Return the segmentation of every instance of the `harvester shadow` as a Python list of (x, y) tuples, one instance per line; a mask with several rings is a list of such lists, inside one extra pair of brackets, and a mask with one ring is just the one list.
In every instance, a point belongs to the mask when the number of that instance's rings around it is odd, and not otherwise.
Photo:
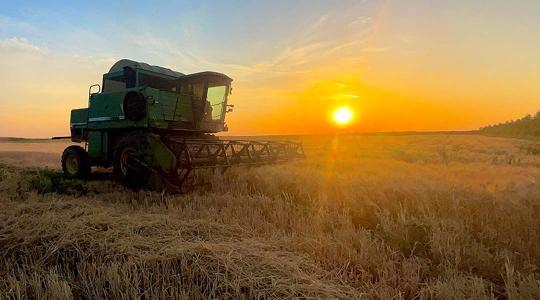
[[(113, 172), (111, 169), (99, 168), (93, 169), (86, 181), (89, 182), (114, 182), (114, 185), (121, 186), (133, 191), (140, 191), (145, 190), (164, 193), (167, 194), (185, 194), (212, 189), (211, 179), (213, 171), (209, 173), (207, 172), (196, 172), (187, 178), (185, 182), (183, 182), (181, 187), (166, 186), (163, 182), (157, 185), (150, 185), (143, 187), (137, 187), (120, 183), (115, 177)], [(222, 175), (225, 172), (221, 172)]]
[(98, 182), (105, 181), (114, 181), (114, 178), (112, 170), (106, 169), (101, 169), (93, 170), (92, 171), (87, 180), (90, 181), (100, 181)]

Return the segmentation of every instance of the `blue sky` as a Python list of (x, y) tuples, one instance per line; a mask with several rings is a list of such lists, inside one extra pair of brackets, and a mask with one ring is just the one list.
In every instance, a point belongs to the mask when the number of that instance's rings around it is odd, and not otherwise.
[[(349, 9), (361, 8), (366, 15), (376, 9), (376, 3), (362, 3), (358, 1), (340, 1), (336, 4), (330, 1), (273, 1), (269, 2), (245, 1), (187, 1), (172, 4), (167, 1), (96, 1), (90, 3), (81, 3), (74, 1), (12, 1), (4, 4), (1, 20), (0, 34), (4, 38), (21, 35), (35, 44), (45, 46), (52, 52), (62, 54), (75, 54), (93, 56), (109, 56), (122, 57), (127, 55), (136, 59), (158, 61), (154, 63), (170, 63), (170, 61), (161, 62), (165, 55), (172, 55), (171, 49), (153, 53), (161, 42), (188, 56), (192, 55), (208, 61), (246, 65), (253, 64), (265, 59), (281, 49), (306, 42), (305, 31), (324, 16), (335, 14), (354, 21), (356, 14), (350, 15)], [(336, 32), (321, 32), (317, 35), (330, 35)]]
[[(356, 1), (184, 1), (171, 4), (164, 1), (95, 1), (88, 3), (73, 1), (2, 1), (0, 17), (0, 87), (4, 92), (0, 99), (0, 116), (8, 126), (0, 127), (0, 135), (39, 136), (66, 134), (70, 108), (86, 105), (88, 86), (98, 81), (116, 59), (127, 58), (164, 66), (186, 73), (208, 70), (223, 72), (235, 78), (233, 100), (237, 108), (228, 121), (232, 134), (254, 134), (291, 132), (306, 133), (331, 132), (335, 129), (327, 121), (328, 112), (340, 105), (349, 105), (358, 112), (358, 121), (351, 130), (360, 131), (472, 129), (485, 124), (507, 120), (538, 110), (540, 101), (539, 75), (540, 63), (540, 1), (436, 1), (360, 0)], [(31, 117), (45, 125), (36, 128), (25, 121)], [(355, 103), (349, 98), (342, 95), (355, 95)]]

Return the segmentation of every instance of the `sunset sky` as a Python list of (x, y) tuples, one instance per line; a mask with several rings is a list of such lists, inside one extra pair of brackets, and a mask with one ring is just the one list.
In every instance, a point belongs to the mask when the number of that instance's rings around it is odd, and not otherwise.
[[(168, 67), (184, 73), (212, 70), (225, 73), (234, 79), (231, 101), (236, 110), (226, 118), (232, 135), (425, 130), (464, 130), (519, 117), (540, 110), (540, 0), (504, 1), (416, 1), (356, 1), (188, 1), (178, 4), (156, 1), (95, 1), (89, 5), (73, 4), (69, 1), (2, 1), (0, 14), (0, 136), (46, 137), (69, 134), (69, 109), (87, 106), (89, 85), (100, 82), (102, 76), (117, 59), (126, 58)], [(332, 112), (343, 105), (355, 112), (353, 122), (347, 126), (337, 126), (331, 119)]]

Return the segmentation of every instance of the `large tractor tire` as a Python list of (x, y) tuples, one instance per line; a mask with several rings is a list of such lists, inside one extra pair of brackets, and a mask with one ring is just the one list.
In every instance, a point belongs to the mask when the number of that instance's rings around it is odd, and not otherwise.
[(122, 137), (116, 145), (113, 154), (113, 171), (115, 179), (119, 181), (123, 184), (133, 189), (139, 189), (147, 186), (151, 171), (146, 161), (149, 155), (149, 147), (147, 139), (145, 135), (141, 133), (133, 133)]
[(66, 148), (63, 153), (61, 161), (63, 173), (66, 178), (75, 179), (87, 179), (90, 174), (91, 170), (90, 160), (88, 154), (84, 149), (79, 146), (74, 145)]

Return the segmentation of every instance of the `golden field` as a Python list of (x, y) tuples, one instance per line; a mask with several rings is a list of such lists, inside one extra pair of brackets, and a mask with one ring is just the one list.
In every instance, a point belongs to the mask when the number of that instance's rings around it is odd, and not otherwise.
[(64, 144), (58, 142), (30, 144), (0, 143), (0, 253), (0, 298), (33, 299), (173, 298), (188, 299), (200, 298), (239, 299), (266, 298), (415, 299), (539, 299), (540, 293), (540, 143), (520, 140), (464, 135), (307, 136), (302, 138), (308, 159), (287, 164), (247, 169), (232, 169), (223, 174), (208, 175), (209, 184), (185, 195), (169, 195), (146, 191), (130, 191), (109, 180), (105, 174), (87, 182), (70, 182), (60, 179), (58, 170), (44, 170), (43, 166), (56, 167)]

